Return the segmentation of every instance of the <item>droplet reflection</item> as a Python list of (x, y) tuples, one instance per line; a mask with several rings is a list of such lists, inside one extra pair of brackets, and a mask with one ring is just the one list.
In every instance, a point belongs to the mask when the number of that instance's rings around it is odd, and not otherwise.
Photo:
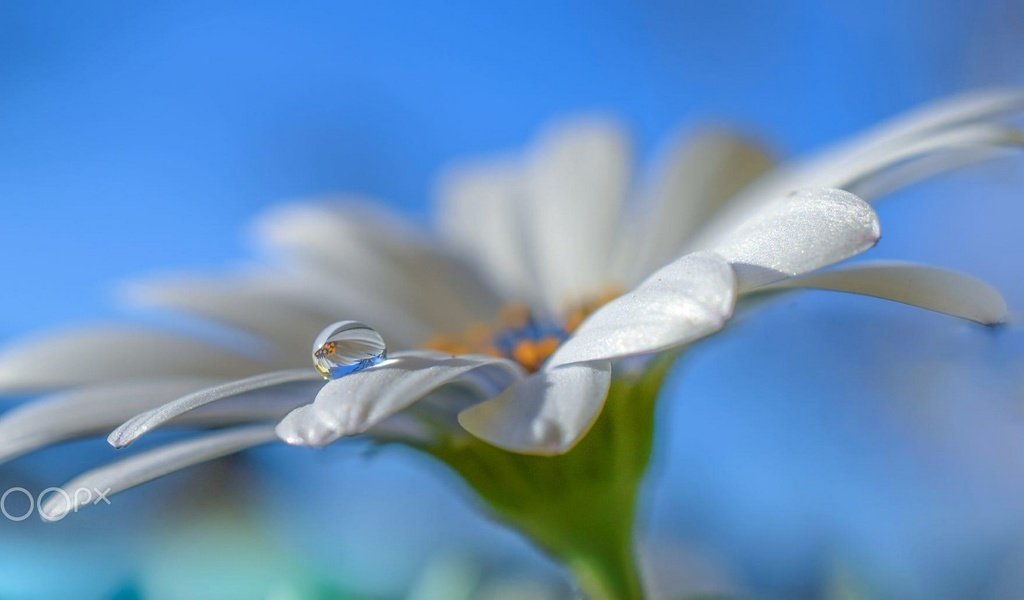
[(362, 323), (355, 321), (339, 321), (325, 328), (317, 337), (313, 345), (312, 356), (315, 368), (326, 379), (335, 379), (375, 365), (386, 359), (386, 345), (382, 337), (377, 331)]

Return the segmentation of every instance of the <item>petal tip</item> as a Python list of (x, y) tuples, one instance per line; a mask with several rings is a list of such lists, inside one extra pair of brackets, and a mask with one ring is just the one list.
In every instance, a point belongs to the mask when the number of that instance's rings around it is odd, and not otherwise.
[(146, 433), (149, 429), (148, 425), (139, 418), (144, 416), (139, 415), (122, 424), (109, 434), (107, 438), (108, 444), (116, 449), (122, 449), (128, 447), (141, 436)]
[(485, 414), (487, 410), (475, 411), (480, 405), (461, 411), (457, 417), (460, 426), (476, 438), (500, 449), (519, 454), (542, 456), (555, 456), (567, 453), (578, 443), (579, 439), (567, 439), (563, 430), (553, 420), (539, 419), (530, 425), (528, 435), (517, 435), (508, 429), (495, 429), (488, 422), (491, 418)]
[(999, 328), (1010, 324), (1011, 320), (1011, 316), (1006, 305), (1004, 304), (1001, 310), (997, 310), (988, 315), (983, 315), (978, 319), (978, 323), (989, 328)]
[(110, 433), (107, 438), (107, 443), (112, 447), (116, 449), (121, 449), (128, 446), (131, 442), (126, 441), (122, 430), (119, 427), (118, 429)]
[(315, 407), (310, 404), (297, 408), (283, 418), (275, 427), (275, 432), (278, 438), (287, 444), (295, 446), (316, 447), (324, 447), (342, 437), (341, 433), (324, 422), (315, 411)]
[(508, 388), (499, 395), (461, 411), (458, 416), (459, 424), (471, 434), (490, 444), (508, 451), (523, 454), (549, 456), (567, 453), (587, 434), (602, 411), (610, 384), (610, 364), (605, 361), (598, 363), (581, 363), (559, 366), (539, 373)]

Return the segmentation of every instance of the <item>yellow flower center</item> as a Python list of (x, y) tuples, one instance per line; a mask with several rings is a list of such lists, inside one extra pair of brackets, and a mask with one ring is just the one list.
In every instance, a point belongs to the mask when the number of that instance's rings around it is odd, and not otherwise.
[(567, 313), (563, 319), (555, 320), (539, 316), (524, 304), (509, 305), (500, 310), (496, 324), (476, 323), (456, 335), (436, 335), (424, 344), (425, 348), (455, 355), (466, 354), (482, 354), (510, 359), (520, 364), (529, 372), (537, 371), (590, 314), (620, 294), (616, 292), (609, 291), (588, 302), (582, 304)]

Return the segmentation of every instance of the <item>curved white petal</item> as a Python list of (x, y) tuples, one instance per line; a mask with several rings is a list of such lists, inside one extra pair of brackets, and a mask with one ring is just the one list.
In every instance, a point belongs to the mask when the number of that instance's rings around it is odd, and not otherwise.
[(136, 380), (154, 377), (177, 376), (214, 377), (238, 377), (268, 369), (269, 363), (208, 344), (200, 340), (162, 331), (123, 327), (98, 327), (69, 330), (17, 344), (6, 349), (0, 356), (0, 392), (27, 391), (117, 380)]
[(611, 365), (606, 361), (565, 365), (543, 370), (508, 388), (500, 395), (462, 411), (459, 415), (459, 422), (467, 431), (491, 444), (513, 452), (542, 455), (555, 455), (567, 452), (583, 437), (595, 422), (603, 407), (611, 381)]
[(921, 156), (872, 172), (869, 176), (861, 178), (843, 187), (848, 191), (868, 200), (876, 199), (923, 180), (970, 166), (1003, 157), (1016, 149), (1006, 145), (967, 146), (957, 151), (937, 152)]
[(67, 440), (102, 433), (133, 415), (204, 387), (215, 384), (219, 380), (183, 378), (184, 379), (124, 383), (82, 387), (28, 402), (6, 412), (0, 418), (0, 464), (38, 449)]
[(615, 280), (631, 285), (681, 255), (686, 240), (730, 199), (770, 168), (773, 162), (764, 150), (744, 138), (726, 131), (701, 132), (697, 137), (681, 136), (674, 140), (652, 174), (652, 179), (641, 199), (643, 203), (636, 218), (628, 222), (615, 255)]
[[(319, 381), (298, 381), (254, 390), (219, 400), (184, 413), (170, 420), (167, 424), (176, 426), (208, 428), (262, 421), (270, 421), (277, 422), (293, 409), (309, 402), (323, 384)], [(124, 420), (111, 424), (110, 429), (119, 424)]]
[[(273, 425), (261, 424), (221, 430), (190, 440), (169, 444), (87, 472), (60, 487), (67, 495), (58, 492), (51, 494), (40, 508), (40, 514), (46, 521), (57, 521), (97, 500), (96, 490), (108, 497), (131, 488), (194, 465), (206, 462), (275, 440)], [(91, 495), (75, 494), (76, 490), (88, 490)]]
[(904, 159), (901, 155), (953, 150), (976, 146), (1020, 145), (1011, 129), (992, 121), (1001, 116), (1021, 112), (1024, 108), (1024, 90), (998, 90), (971, 94), (927, 106), (899, 117), (845, 143), (815, 155), (805, 162), (795, 165), (774, 184), (796, 187), (824, 186), (845, 188), (844, 180), (848, 179), (858, 171), (872, 171), (872, 166), (892, 164)]
[(859, 154), (892, 144), (898, 144), (912, 138), (951, 128), (1019, 113), (1024, 109), (1024, 89), (1004, 88), (973, 91), (931, 103), (896, 117), (853, 139), (832, 151), (834, 155)]
[(362, 433), (445, 385), (458, 384), (472, 388), (481, 398), (496, 394), (524, 376), (521, 367), (510, 361), (493, 357), (473, 356), (453, 357), (437, 353), (417, 352), (398, 356), (374, 367), (339, 378), (326, 384), (311, 404), (298, 408), (282, 420), (277, 427), (278, 436), (287, 443), (295, 445), (324, 446), (344, 436)]
[(578, 330), (549, 359), (548, 368), (564, 364), (602, 360), (609, 360), (661, 351), (692, 342), (722, 328), (732, 313), (736, 297), (736, 280), (730, 264), (716, 254), (704, 252), (687, 255), (657, 271), (635, 289), (602, 307), (581, 324)]
[(259, 220), (257, 234), (267, 246), (297, 256), (303, 265), (328, 275), (340, 284), (356, 288), (367, 296), (385, 303), (400, 302), (402, 311), (440, 331), (458, 330), (474, 320), (489, 319), (500, 306), (500, 300), (468, 265), (404, 223), (397, 217), (352, 201), (290, 204), (272, 211)]
[[(899, 117), (843, 144), (817, 153), (786, 168), (779, 169), (750, 186), (734, 199), (695, 235), (688, 245), (689, 249), (714, 247), (718, 241), (751, 214), (781, 195), (797, 189), (813, 187), (843, 187), (853, 179), (858, 192), (870, 193), (871, 197), (940, 172), (935, 166), (954, 168), (994, 155), (992, 148), (1018, 144), (1013, 133), (992, 124), (992, 119), (1024, 111), (1024, 90), (1010, 89), (978, 92), (930, 105)], [(921, 158), (936, 154), (943, 158), (927, 158), (933, 168), (904, 172), (900, 178), (892, 178), (886, 171), (906, 163), (908, 151)], [(884, 182), (873, 181), (877, 177), (884, 177)], [(959, 160), (944, 158), (952, 154)], [(949, 145), (944, 149), (940, 142)]]
[(613, 122), (594, 118), (563, 122), (550, 130), (534, 145), (527, 160), (524, 178), (525, 192), (520, 207), (520, 217), (525, 228), (531, 268), (539, 277), (546, 308), (554, 314), (587, 300), (589, 295), (606, 285), (613, 241), (621, 216), (621, 208), (626, 196), (631, 164), (630, 146), (625, 133)]
[(934, 267), (906, 263), (878, 262), (861, 264), (841, 269), (813, 273), (779, 282), (765, 289), (806, 288), (846, 292), (878, 297), (970, 320), (987, 325), (1002, 323), (1006, 317), (1007, 307), (1005, 301), (998, 291), (985, 282), (964, 274)]
[[(0, 416), (0, 464), (62, 442), (106, 433), (134, 415), (195, 391), (217, 384), (220, 380), (184, 378), (80, 387), (23, 404)], [(279, 386), (261, 393), (249, 393), (199, 408), (172, 419), (169, 424), (182, 427), (219, 427), (263, 421), (277, 421), (297, 406), (307, 403), (315, 394), (315, 389), (289, 389), (297, 386)]]
[(763, 207), (721, 240), (711, 249), (730, 262), (736, 271), (740, 292), (747, 291), (784, 278), (803, 274), (842, 261), (874, 246), (880, 236), (880, 224), (874, 211), (867, 203), (850, 193), (832, 189), (811, 189), (795, 192)]
[(220, 400), (259, 390), (291, 383), (306, 382), (322, 383), (322, 378), (311, 368), (280, 371), (262, 374), (205, 388), (170, 401), (155, 408), (136, 415), (119, 426), (108, 437), (108, 441), (114, 448), (122, 448), (128, 446), (144, 434), (185, 413)]
[[(946, 159), (941, 163), (947, 170), (974, 163), (984, 158), (992, 158), (992, 148), (1024, 146), (1024, 133), (1012, 127), (994, 124), (974, 124), (953, 129), (940, 131), (891, 148), (872, 153), (859, 160), (837, 166), (833, 169), (817, 172), (808, 184), (847, 189), (870, 189), (871, 180), (912, 161), (920, 161), (936, 155), (945, 155)], [(900, 184), (907, 185), (917, 180), (905, 178)], [(920, 175), (931, 175), (937, 171), (921, 171)]]
[[(853, 153), (832, 158), (830, 154), (777, 171), (749, 188), (723, 212), (724, 218), (716, 219), (717, 231), (741, 218), (744, 212), (750, 212), (780, 195), (799, 188), (822, 187), (871, 192), (870, 200), (877, 198), (880, 193), (890, 191), (944, 171), (936, 167), (941, 166), (947, 171), (988, 159), (1006, 151), (1024, 145), (1024, 135), (1018, 130), (1007, 125), (991, 123), (969, 123), (955, 127), (941, 129)], [(923, 162), (931, 165), (928, 169), (909, 168)]]

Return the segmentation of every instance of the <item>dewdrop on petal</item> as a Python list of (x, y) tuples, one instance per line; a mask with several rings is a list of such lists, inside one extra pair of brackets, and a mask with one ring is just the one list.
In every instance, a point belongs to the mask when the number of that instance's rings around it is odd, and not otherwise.
[(336, 379), (378, 364), (387, 358), (386, 345), (381, 335), (371, 327), (356, 321), (339, 321), (328, 326), (317, 336), (312, 349), (312, 357), (316, 370), (326, 379)]

